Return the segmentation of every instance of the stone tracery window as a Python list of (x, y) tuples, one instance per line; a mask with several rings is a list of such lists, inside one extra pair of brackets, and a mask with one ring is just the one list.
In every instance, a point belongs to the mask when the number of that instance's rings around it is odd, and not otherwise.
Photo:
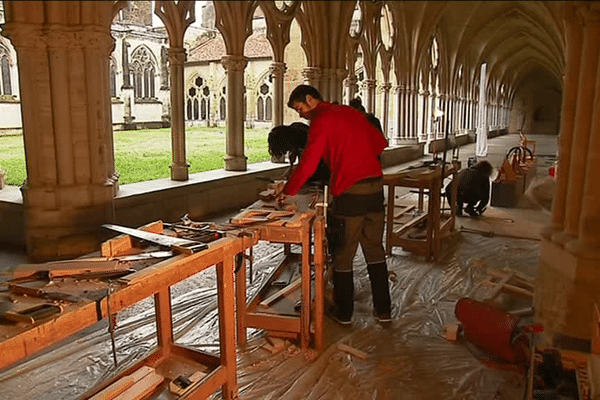
[(0, 93), (2, 95), (12, 95), (12, 89), (10, 71), (10, 65), (9, 60), (7, 55), (0, 52), (0, 82), (1, 80)]
[(272, 80), (274, 79), (270, 76), (264, 80), (264, 82), (258, 87), (257, 94), (257, 121), (272, 121), (272, 97), (273, 89)]
[(134, 95), (136, 99), (155, 99), (155, 72), (156, 68), (154, 64), (152, 55), (149, 49), (144, 46), (140, 46), (132, 53), (131, 72), (133, 77)]
[(197, 76), (189, 85), (187, 91), (187, 120), (208, 120), (210, 116), (210, 89), (207, 80), (200, 76)]

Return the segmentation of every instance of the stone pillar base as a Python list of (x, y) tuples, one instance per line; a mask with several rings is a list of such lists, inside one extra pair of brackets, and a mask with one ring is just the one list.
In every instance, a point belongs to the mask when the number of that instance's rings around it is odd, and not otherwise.
[(171, 179), (175, 181), (185, 181), (189, 179), (189, 165), (185, 164), (186, 165), (174, 165), (174, 164), (170, 166), (171, 170)]
[(600, 304), (600, 260), (584, 258), (579, 255), (572, 254), (564, 248), (544, 238), (541, 243), (540, 265), (535, 282), (534, 308), (536, 323), (544, 324), (544, 341), (549, 345), (553, 345), (553, 337), (558, 334), (585, 340), (590, 340), (592, 331), (592, 320), (594, 303)]
[(243, 156), (227, 156), (225, 159), (225, 170), (230, 171), (246, 171), (247, 169), (247, 157)]
[(26, 213), (27, 222), (27, 250), (28, 258), (33, 262), (42, 262), (55, 260), (75, 258), (99, 250), (102, 242), (111, 237), (110, 232), (100, 226), (108, 221), (112, 221), (110, 204), (91, 206), (86, 208), (51, 210), (28, 209)]

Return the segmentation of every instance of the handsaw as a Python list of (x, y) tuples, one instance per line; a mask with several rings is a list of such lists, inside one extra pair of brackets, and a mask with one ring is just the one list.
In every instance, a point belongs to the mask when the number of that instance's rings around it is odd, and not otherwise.
[(185, 254), (190, 254), (207, 249), (208, 245), (206, 244), (190, 240), (159, 234), (144, 231), (132, 228), (109, 224), (105, 224), (101, 226), (103, 227), (118, 232), (126, 234), (132, 237), (150, 242), (161, 246), (168, 247), (175, 251)]

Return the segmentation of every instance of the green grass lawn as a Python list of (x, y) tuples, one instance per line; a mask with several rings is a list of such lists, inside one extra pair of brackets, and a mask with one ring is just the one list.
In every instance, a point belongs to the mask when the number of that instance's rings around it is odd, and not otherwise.
[[(120, 174), (119, 183), (124, 184), (170, 177), (170, 166), (172, 161), (171, 150), (171, 133), (170, 128), (130, 131), (114, 131), (115, 155), (115, 168)], [(190, 166), (190, 173), (219, 169), (224, 168), (225, 148), (225, 127), (212, 128), (200, 127), (186, 128), (186, 157)], [(0, 136), (0, 169), (6, 172), (6, 184), (11, 185), (21, 185), (26, 177), (25, 158), (24, 154), (23, 137), (19, 136)], [(270, 127), (245, 129), (245, 154), (248, 159), (248, 164), (270, 160), (267, 138)]]

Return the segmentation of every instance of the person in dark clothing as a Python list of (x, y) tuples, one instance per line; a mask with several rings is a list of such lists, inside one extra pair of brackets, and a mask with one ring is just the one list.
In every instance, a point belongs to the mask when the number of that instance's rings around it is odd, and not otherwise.
[(353, 260), (360, 243), (366, 261), (371, 287), (374, 310), (378, 320), (383, 323), (391, 321), (391, 303), (385, 252), (382, 244), (385, 220), (383, 184), (383, 173), (378, 158), (387, 145), (384, 136), (368, 122), (360, 112), (346, 105), (337, 105), (324, 101), (317, 89), (307, 85), (298, 85), (290, 95), (288, 105), (302, 117), (311, 121), (308, 142), (297, 167), (283, 189), (282, 195), (294, 196), (316, 169), (320, 160), (324, 160), (331, 171), (330, 185), (332, 198), (331, 213), (333, 232), (327, 237), (336, 237), (334, 246), (330, 246), (332, 257), (334, 306), (331, 317), (339, 323), (346, 325), (351, 323), (354, 308)]
[[(303, 152), (306, 147), (308, 139), (309, 126), (301, 122), (295, 122), (289, 125), (282, 125), (272, 128), (268, 136), (268, 145), (270, 155), (280, 158), (288, 154), (290, 166), (284, 177), (287, 179), (292, 172), (295, 161), (301, 157)], [(307, 183), (322, 186), (329, 183), (330, 170), (322, 160), (321, 160), (314, 174), (308, 178)]]
[[(456, 214), (461, 216), (463, 211), (463, 207), (466, 203), (465, 211), (472, 217), (481, 215), (484, 211), (489, 201), (490, 193), (490, 179), (493, 169), (492, 165), (487, 161), (481, 161), (476, 164), (466, 169), (461, 170), (457, 175), (458, 183), (456, 205)], [(453, 180), (445, 187), (445, 193), (449, 203), (452, 204), (452, 190)]]
[(357, 110), (362, 112), (370, 123), (376, 128), (383, 134), (383, 131), (382, 126), (379, 119), (372, 113), (368, 113), (365, 108), (362, 104), (362, 102), (360, 98), (355, 98), (351, 100), (350, 99), (349, 105)]

